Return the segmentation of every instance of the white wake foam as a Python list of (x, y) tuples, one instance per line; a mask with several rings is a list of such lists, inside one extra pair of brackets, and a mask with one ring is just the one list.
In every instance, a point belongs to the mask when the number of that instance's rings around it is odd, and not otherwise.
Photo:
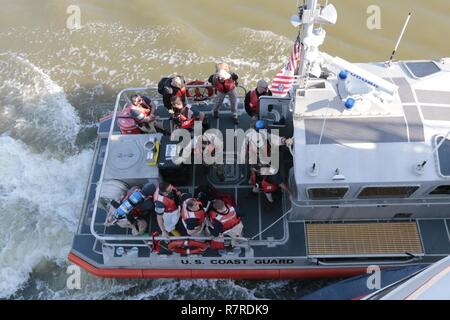
[(80, 129), (80, 120), (76, 111), (68, 101), (62, 87), (57, 84), (42, 70), (25, 58), (15, 55), (1, 55), (0, 60), (4, 65), (1, 76), (0, 93), (1, 100), (0, 109), (0, 132), (6, 132), (11, 136), (21, 140), (37, 150), (42, 151), (46, 150), (67, 152), (75, 149), (76, 137)]
[(78, 155), (62, 160), (53, 159), (46, 155), (32, 153), (25, 144), (7, 136), (0, 136), (0, 215), (2, 223), (0, 223), (0, 298), (5, 298), (15, 293), (27, 280), (34, 267), (47, 258), (60, 264), (65, 262), (77, 224), (92, 155), (91, 151), (87, 150)]
[[(268, 80), (285, 63), (293, 40), (265, 31), (239, 29), (235, 31), (236, 41), (224, 54), (211, 55), (194, 46), (189, 49), (176, 48), (177, 40), (186, 36), (183, 30), (171, 27), (129, 29), (120, 25), (89, 24), (77, 33), (36, 30), (39, 40), (29, 30), (19, 29), (0, 36), (3, 42), (19, 36), (25, 43), (48, 42), (53, 46), (44, 47), (38, 52), (30, 52), (25, 55), (0, 54), (0, 135), (0, 175), (0, 294), (0, 298), (9, 297), (22, 288), (36, 287), (36, 298), (50, 299), (67, 298), (92, 299), (122, 298), (139, 299), (179, 299), (197, 297), (204, 300), (210, 297), (255, 299), (255, 290), (230, 280), (185, 280), (181, 281), (163, 280), (150, 281), (97, 279), (83, 273), (82, 291), (68, 291), (64, 286), (66, 258), (76, 227), (92, 155), (91, 151), (78, 152), (75, 143), (79, 130), (89, 126), (105, 109), (104, 105), (97, 105), (99, 95), (107, 101), (114, 101), (114, 92), (125, 87), (156, 84), (160, 76), (169, 73), (182, 73), (188, 78), (207, 78), (212, 71), (216, 62), (224, 61), (234, 66), (241, 79), (241, 84), (249, 86), (263, 76)], [(66, 94), (77, 101), (78, 113), (68, 101)], [(48, 261), (57, 263), (62, 268), (52, 269)], [(58, 281), (48, 281), (54, 274)], [(29, 279), (32, 271), (37, 278)], [(42, 262), (42, 271), (36, 271)], [(83, 118), (83, 126), (80, 120), (79, 113)], [(94, 83), (94, 87), (85, 84)]]
[(0, 134), (0, 178), (0, 266), (0, 298), (10, 297), (27, 282), (30, 274), (39, 263), (48, 260), (61, 264), (65, 263), (66, 259), (77, 223), (93, 151), (89, 150), (78, 153), (75, 143), (80, 127), (80, 120), (74, 108), (67, 100), (63, 89), (38, 67), (25, 58), (12, 54), (1, 54), (0, 59), (2, 69), (0, 87)]

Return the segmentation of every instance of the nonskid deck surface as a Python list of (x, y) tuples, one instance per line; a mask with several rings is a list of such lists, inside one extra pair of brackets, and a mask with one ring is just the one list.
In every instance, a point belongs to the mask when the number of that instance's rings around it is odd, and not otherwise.
[[(181, 192), (194, 194), (199, 186), (209, 185), (213, 186), (220, 192), (231, 194), (237, 203), (237, 209), (242, 216), (244, 227), (244, 237), (251, 238), (259, 242), (260, 246), (273, 249), (276, 242), (285, 242), (289, 236), (286, 217), (270, 228), (269, 227), (290, 209), (286, 196), (281, 193), (276, 194), (274, 204), (269, 203), (263, 194), (256, 194), (252, 192), (252, 188), (248, 183), (250, 171), (248, 165), (237, 165), (225, 165), (225, 181), (220, 181), (215, 173), (214, 169), (201, 165), (189, 165), (189, 176), (188, 183), (176, 186)], [(206, 113), (211, 128), (219, 129), (224, 135), (227, 129), (241, 129), (245, 131), (250, 128), (250, 118), (243, 110), (243, 104), (239, 105), (240, 114), (239, 118), (240, 122), (236, 127), (233, 121), (231, 114), (225, 107), (221, 107), (221, 114), (218, 120), (212, 117), (212, 104), (203, 104), (197, 107)], [(101, 138), (98, 143), (98, 159), (94, 162), (93, 175), (87, 197), (87, 212), (80, 224), (79, 233), (86, 236), (90, 233), (89, 226), (92, 216), (92, 211), (95, 194), (96, 182), (99, 178), (107, 140)], [(98, 235), (131, 235), (130, 229), (126, 229), (115, 226), (108, 227), (104, 225), (107, 213), (99, 207), (95, 218), (94, 229)], [(292, 159), (290, 154), (286, 149), (282, 154), (282, 159), (280, 167), (282, 177), (287, 179), (289, 169), (292, 167)], [(157, 113), (163, 119), (164, 127), (168, 130), (169, 124), (167, 119), (169, 115), (163, 106), (159, 106)], [(156, 215), (151, 215), (149, 231), (146, 235), (152, 234), (160, 231), (156, 221)], [(85, 245), (92, 245), (95, 253), (101, 254), (102, 250), (100, 241), (95, 241), (84, 239)], [(206, 250), (204, 256), (217, 255), (217, 250)], [(150, 254), (149, 250), (140, 247), (140, 255)], [(304, 255), (304, 250), (296, 250), (291, 255)], [(109, 128), (109, 122), (101, 124), (106, 132)], [(172, 254), (163, 248), (161, 250), (161, 254)], [(303, 237), (304, 229), (301, 225), (298, 229)], [(125, 242), (133, 245), (133, 240)], [(119, 133), (116, 125), (114, 130)], [(121, 241), (113, 241), (117, 243)]]
[[(232, 166), (224, 169), (228, 174), (224, 182), (219, 181), (215, 176), (213, 171), (199, 165), (190, 166), (189, 180), (185, 185), (177, 186), (181, 191), (193, 193), (199, 185), (211, 184), (220, 191), (232, 194), (235, 198), (238, 210), (243, 214), (244, 232), (245, 237), (252, 239), (251, 252), (242, 248), (235, 253), (234, 257), (245, 259), (249, 255), (255, 258), (267, 259), (274, 258), (294, 258), (297, 266), (309, 267), (314, 266), (309, 259), (307, 234), (308, 226), (313, 222), (303, 221), (289, 221), (286, 217), (265, 231), (263, 231), (285, 214), (290, 208), (290, 203), (285, 195), (279, 194), (276, 204), (270, 204), (265, 198), (263, 194), (253, 194), (248, 182), (249, 167), (244, 165)], [(103, 245), (91, 233), (90, 228), (97, 184), (99, 180), (104, 159), (107, 142), (107, 138), (100, 138), (97, 143), (96, 153), (85, 201), (85, 206), (77, 234), (74, 239), (73, 250), (76, 255), (97, 266), (112, 267), (119, 267), (111, 262), (109, 258), (105, 261), (104, 245), (109, 245), (107, 240)], [(416, 221), (422, 243), (424, 254), (423, 262), (433, 261), (442, 255), (450, 254), (450, 219), (426, 219)], [(105, 227), (106, 212), (99, 208), (94, 225), (95, 231), (100, 235), (130, 235), (129, 229), (123, 229), (117, 226)], [(202, 106), (208, 115), (208, 120), (212, 128), (217, 128), (222, 131), (234, 128), (230, 112), (225, 109), (218, 120), (211, 117), (212, 105)], [(282, 155), (283, 160), (281, 164), (283, 178), (287, 177), (288, 170), (292, 167), (291, 155), (287, 152)], [(220, 257), (234, 259), (226, 252), (208, 249), (203, 255), (204, 258)], [(246, 130), (250, 127), (250, 119), (242, 110), (242, 105), (240, 105), (241, 112), (239, 128)], [(151, 252), (149, 248), (139, 247), (138, 258), (151, 258), (153, 262), (155, 257)], [(115, 244), (131, 247), (135, 244), (143, 244), (137, 237), (135, 241), (114, 241)], [(159, 231), (154, 215), (150, 222), (149, 234), (155, 231)], [(173, 261), (162, 259), (158, 268), (174, 267)], [(176, 259), (181, 258), (162, 248), (161, 253), (162, 257), (171, 256)], [(102, 123), (100, 130), (109, 131), (109, 124)], [(131, 259), (122, 266), (138, 266)], [(168, 115), (161, 106), (158, 111), (162, 117)], [(164, 126), (168, 128), (168, 121), (164, 121)], [(339, 224), (352, 222), (338, 221)], [(325, 223), (336, 223), (329, 221)]]

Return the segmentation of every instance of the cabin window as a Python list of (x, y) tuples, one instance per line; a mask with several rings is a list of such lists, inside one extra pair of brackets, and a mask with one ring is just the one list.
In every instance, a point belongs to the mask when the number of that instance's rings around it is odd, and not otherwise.
[(416, 186), (394, 186), (392, 187), (368, 187), (363, 189), (358, 196), (359, 199), (372, 199), (393, 198), (408, 198), (420, 187)]
[(344, 197), (348, 191), (348, 188), (344, 187), (342, 188), (314, 188), (308, 189), (308, 195), (311, 200), (327, 200), (340, 199), (344, 198)]
[(450, 195), (450, 185), (443, 185), (438, 187), (431, 192), (430, 191), (430, 195)]

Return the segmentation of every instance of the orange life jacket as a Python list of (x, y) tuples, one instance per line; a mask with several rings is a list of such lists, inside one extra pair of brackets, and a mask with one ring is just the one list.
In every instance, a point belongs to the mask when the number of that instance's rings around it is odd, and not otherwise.
[(234, 207), (227, 207), (230, 211), (226, 214), (221, 214), (216, 211), (213, 208), (209, 213), (211, 221), (215, 220), (221, 223), (223, 227), (222, 231), (226, 231), (231, 229), (237, 225), (241, 222), (241, 219), (238, 217)]
[(175, 96), (182, 98), (183, 98), (183, 102), (184, 100), (184, 99), (187, 93), (187, 91), (186, 87), (184, 87), (180, 89), (176, 92)]
[(261, 188), (262, 192), (267, 193), (273, 193), (277, 191), (278, 189), (278, 185), (272, 182), (269, 181), (268, 182), (266, 177), (264, 177), (262, 182), (261, 184)]
[[(151, 109), (146, 108), (139, 105), (139, 106), (132, 105), (131, 110), (135, 110), (137, 111), (145, 117), (148, 117), (151, 113)], [(136, 122), (140, 124), (143, 123), (142, 119), (136, 118), (138, 117), (133, 117), (133, 118)]]
[[(277, 184), (269, 181), (267, 181), (267, 177), (263, 177), (260, 187), (262, 192), (267, 193), (273, 193), (277, 191), (279, 187)], [(256, 186), (257, 184), (257, 174), (253, 172), (250, 178), (251, 185)]]
[(223, 82), (222, 82), (218, 79), (216, 79), (214, 85), (214, 86), (216, 89), (218, 91), (225, 94), (235, 89), (236, 88), (236, 84), (234, 80), (232, 79), (228, 79)]
[(172, 212), (178, 209), (178, 208), (177, 204), (175, 200), (163, 195), (159, 194), (159, 193), (157, 190), (154, 195), (154, 202), (159, 202), (163, 203), (164, 207), (164, 212)]
[(180, 127), (183, 129), (193, 129), (195, 124), (195, 117), (189, 115), (189, 110), (186, 106), (178, 115), (177, 117), (178, 117), (180, 123)]
[(199, 210), (194, 212), (195, 211), (191, 211), (188, 209), (186, 204), (189, 199), (183, 203), (181, 210), (181, 216), (183, 223), (184, 224), (186, 220), (191, 219), (198, 219), (199, 221), (199, 225), (202, 225), (206, 217), (206, 212), (202, 209)]

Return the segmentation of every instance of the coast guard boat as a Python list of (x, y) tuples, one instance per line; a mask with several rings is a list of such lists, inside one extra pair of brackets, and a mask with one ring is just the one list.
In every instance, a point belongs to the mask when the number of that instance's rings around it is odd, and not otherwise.
[[(249, 165), (224, 164), (224, 179), (218, 179), (213, 169), (206, 175), (199, 165), (184, 166), (175, 177), (170, 174), (172, 152), (177, 143), (159, 134), (127, 134), (121, 130), (121, 112), (129, 104), (131, 94), (143, 94), (162, 104), (156, 88), (128, 88), (118, 94), (113, 115), (100, 121), (94, 159), (79, 226), (68, 259), (96, 276), (130, 278), (217, 278), (266, 279), (351, 276), (365, 273), (369, 265), (377, 265), (383, 268), (431, 264), (450, 255), (450, 59), (369, 63), (354, 64), (318, 51), (327, 34), (321, 25), (336, 23), (337, 14), (333, 5), (320, 6), (317, 0), (307, 0), (292, 22), (299, 27), (300, 49), (295, 81), (287, 97), (260, 97), (260, 118), (270, 123), (269, 128), (279, 130), (281, 136), (293, 137), (295, 142), (291, 150), (283, 150), (280, 155), (281, 174), (293, 192), (292, 200), (285, 193), (273, 204), (268, 203), (263, 194), (252, 195), (252, 187), (248, 185)], [(152, 217), (147, 234), (134, 237), (128, 229), (105, 225), (108, 215), (104, 204), (132, 186), (141, 186), (148, 182), (169, 181), (182, 176), (184, 181), (176, 183), (178, 190), (194, 194), (199, 186), (207, 184), (233, 196), (240, 211), (245, 212), (243, 238), (225, 240), (232, 250), (207, 249), (197, 254), (171, 252), (166, 246), (167, 240), (154, 232), (158, 230), (156, 217)], [(234, 124), (227, 106), (222, 107), (220, 119), (212, 118), (213, 104), (210, 98), (200, 102), (191, 97), (190, 102), (208, 115), (212, 127), (224, 132), (228, 129), (249, 129), (252, 121), (243, 111), (243, 103), (239, 105), (239, 125)], [(172, 237), (169, 241), (196, 240), (208, 243), (212, 237)], [(163, 106), (156, 110), (167, 129), (169, 115)], [(242, 86), (241, 102), (246, 91)]]

